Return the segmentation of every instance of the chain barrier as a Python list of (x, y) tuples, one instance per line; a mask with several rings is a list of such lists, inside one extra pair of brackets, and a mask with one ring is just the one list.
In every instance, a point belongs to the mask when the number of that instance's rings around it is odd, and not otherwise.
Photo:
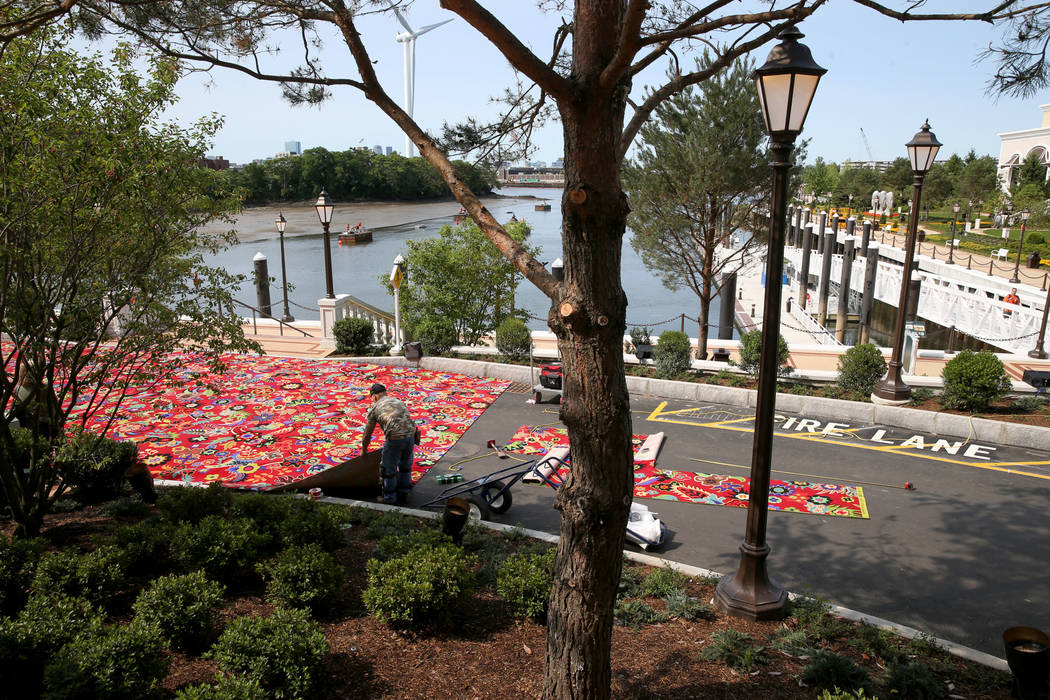
[[(644, 327), (651, 328), (665, 325), (674, 321), (679, 321), (684, 320), (693, 323), (699, 323), (699, 319), (691, 317), (686, 314), (678, 314), (666, 320), (658, 322), (636, 323), (626, 322), (627, 327)], [(529, 312), (522, 312), (528, 319), (545, 323), (549, 320), (545, 317), (538, 316)]]
[(699, 322), (696, 320), (691, 318), (684, 314), (678, 314), (664, 321), (659, 322), (641, 323), (635, 323), (627, 322), (627, 326), (632, 327), (656, 327), (667, 324), (673, 321), (678, 321), (684, 319), (689, 320), (692, 322)]
[(1033, 332), (1025, 335), (1009, 338), (987, 338), (974, 335), (968, 336), (979, 340), (990, 343), (999, 342), (1010, 342), (1033, 337), (1038, 335), (1038, 332)]

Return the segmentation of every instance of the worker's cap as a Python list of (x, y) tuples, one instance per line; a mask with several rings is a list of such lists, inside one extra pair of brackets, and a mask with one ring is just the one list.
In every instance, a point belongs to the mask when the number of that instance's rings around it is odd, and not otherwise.
[(370, 397), (371, 396), (387, 392), (386, 391), (386, 387), (382, 384), (378, 383), (374, 383), (371, 387), (369, 393)]

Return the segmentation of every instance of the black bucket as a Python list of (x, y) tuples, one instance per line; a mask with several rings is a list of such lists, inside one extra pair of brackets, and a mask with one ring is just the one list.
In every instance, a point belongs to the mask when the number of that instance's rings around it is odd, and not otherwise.
[(1030, 627), (1019, 626), (1009, 628), (1002, 633), (1008, 666), (1014, 677), (1014, 696), (1023, 700), (1046, 700), (1050, 694), (1050, 638), (1040, 630)]
[(464, 499), (456, 497), (446, 499), (442, 520), (442, 533), (452, 538), (454, 544), (462, 544), (463, 532), (470, 513), (470, 504)]

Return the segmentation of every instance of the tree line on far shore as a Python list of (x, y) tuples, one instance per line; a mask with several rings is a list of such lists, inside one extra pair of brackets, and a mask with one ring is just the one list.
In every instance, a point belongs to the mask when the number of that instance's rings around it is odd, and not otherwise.
[[(335, 153), (318, 146), (305, 151), (299, 156), (292, 155), (250, 164), (240, 169), (223, 171), (232, 185), (242, 188), (246, 193), (245, 203), (251, 205), (279, 201), (314, 199), (324, 187), (335, 200), (413, 200), (447, 196), (451, 194), (447, 185), (434, 167), (422, 158), (407, 158), (398, 154), (382, 155), (363, 149), (352, 149)], [(464, 161), (454, 161), (453, 165), (459, 178), (475, 193), (487, 194), (497, 186), (495, 175)]]

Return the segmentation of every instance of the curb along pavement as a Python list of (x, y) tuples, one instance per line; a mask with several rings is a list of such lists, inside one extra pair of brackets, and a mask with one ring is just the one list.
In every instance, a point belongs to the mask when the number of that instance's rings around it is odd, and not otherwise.
[[(940, 412), (817, 397), (776, 393), (776, 409), (800, 414), (837, 418), (865, 425), (883, 425), (919, 431), (933, 435), (950, 436), (982, 442), (1050, 451), (1050, 428), (1046, 428)], [(626, 376), (629, 393), (660, 398), (717, 403), (752, 408), (756, 407), (757, 391), (718, 385)], [(429, 370), (508, 380), (532, 386), (535, 382), (531, 367), (442, 357), (424, 357), (417, 363), (401, 357), (362, 357), (338, 359), (372, 364), (417, 367)]]
[[(920, 630), (837, 605), (830, 605), (832, 612), (848, 620), (867, 623), (910, 640), (924, 635)], [(690, 577), (721, 578), (725, 574), (652, 555), (624, 550), (624, 557), (633, 562), (659, 568), (667, 566)], [(931, 640), (954, 656), (1008, 673), (1009, 667), (1004, 659), (944, 639), (926, 635)], [(360, 507), (389, 512), (397, 512), (412, 516), (437, 520), (442, 517), (442, 513), (370, 502), (324, 496), (318, 500), (327, 503)], [(477, 521), (480, 525), (494, 531), (506, 533), (512, 532), (521, 533), (529, 537), (553, 544), (558, 544), (559, 536), (544, 532), (505, 524), (486, 521)], [(790, 600), (806, 597), (790, 591)], [(304, 494), (295, 498), (308, 498)]]

